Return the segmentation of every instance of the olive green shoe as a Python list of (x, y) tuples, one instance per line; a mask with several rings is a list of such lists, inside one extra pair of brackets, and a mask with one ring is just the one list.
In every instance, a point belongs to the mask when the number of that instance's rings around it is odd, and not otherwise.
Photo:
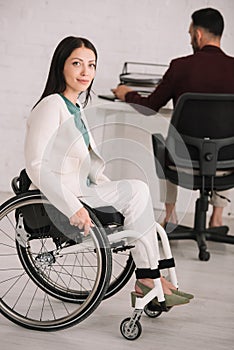
[[(181, 305), (189, 303), (189, 299), (182, 296), (177, 295), (173, 293), (171, 295), (165, 294), (164, 293), (165, 302), (167, 307), (173, 307), (171, 306)], [(132, 292), (131, 294), (132, 300), (132, 304), (134, 308), (135, 304), (136, 297), (142, 297), (146, 295), (147, 293), (151, 291), (151, 288), (142, 284), (141, 282), (137, 281), (136, 283), (141, 290), (142, 292), (142, 296), (140, 293), (140, 295), (135, 292)], [(160, 304), (156, 296), (152, 301), (152, 303), (158, 306), (160, 306)]]
[(194, 294), (193, 296), (192, 294), (177, 290), (171, 289), (171, 292), (176, 295), (187, 298), (188, 299), (192, 299), (194, 298)]
[(136, 298), (141, 298), (144, 296), (142, 295), (137, 293), (133, 291), (132, 293), (131, 291), (131, 304), (133, 308), (135, 308), (136, 300)]
[(136, 284), (140, 289), (142, 291), (142, 295), (144, 296), (152, 290), (153, 289), (143, 284), (137, 280), (136, 283)]
[(166, 305), (167, 307), (171, 307), (179, 305), (181, 305), (189, 303), (189, 299), (172, 293), (173, 294), (167, 295), (169, 294), (164, 294)]
[[(141, 289), (142, 293), (142, 294), (137, 293), (135, 292), (131, 292), (131, 301), (132, 307), (135, 307), (136, 298), (140, 297), (141, 298), (143, 297), (152, 290), (150, 287), (146, 286), (137, 280), (136, 282), (137, 286)], [(155, 305), (160, 306), (160, 302), (159, 304), (158, 300), (156, 296), (151, 302)]]

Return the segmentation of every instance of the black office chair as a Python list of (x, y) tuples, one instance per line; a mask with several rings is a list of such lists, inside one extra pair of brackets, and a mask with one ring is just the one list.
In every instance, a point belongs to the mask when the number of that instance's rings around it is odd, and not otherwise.
[[(213, 94), (185, 93), (180, 98), (177, 103), (173, 113), (166, 140), (159, 134), (152, 135), (153, 147), (157, 174), (160, 179), (166, 179), (175, 184), (188, 189), (200, 191), (200, 195), (196, 202), (194, 221), (194, 227), (192, 228), (181, 225), (175, 226), (169, 224), (166, 229), (170, 240), (192, 239), (198, 242), (199, 253), (199, 259), (205, 261), (209, 260), (210, 254), (207, 250), (206, 240), (225, 243), (234, 244), (234, 235), (227, 235), (228, 229), (227, 225), (215, 228), (206, 228), (206, 215), (208, 210), (209, 198), (214, 191), (222, 191), (234, 187), (234, 94)], [(220, 171), (225, 173), (225, 175), (220, 176)]]

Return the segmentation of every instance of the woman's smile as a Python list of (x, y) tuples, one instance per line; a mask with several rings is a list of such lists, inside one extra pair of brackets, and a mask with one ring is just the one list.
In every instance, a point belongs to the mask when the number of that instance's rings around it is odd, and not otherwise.
[(83, 79), (77, 78), (77, 81), (82, 84), (86, 85), (90, 83), (90, 80), (86, 79)]

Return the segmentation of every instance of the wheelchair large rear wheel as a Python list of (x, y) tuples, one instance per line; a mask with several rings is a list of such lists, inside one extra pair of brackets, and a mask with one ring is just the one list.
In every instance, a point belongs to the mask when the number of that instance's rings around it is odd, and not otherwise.
[[(63, 236), (64, 244), (69, 245), (79, 241), (79, 233), (74, 232), (67, 219), (62, 215), (58, 211), (54, 212), (55, 208), (45, 202), (42, 209), (40, 203), (32, 205), (30, 208), (24, 207), (15, 211), (17, 212), (22, 211), (31, 223), (35, 227), (39, 226), (37, 222), (39, 219), (44, 225), (40, 230), (36, 229), (32, 230), (33, 237), (38, 239), (31, 240), (30, 250), (17, 243), (17, 250), (21, 261), (26, 271), (33, 276), (36, 282), (40, 282), (40, 286), (47, 286), (47, 291), (51, 291), (52, 295), (56, 294), (62, 300), (73, 302), (79, 301), (87, 296), (80, 293), (74, 293), (72, 289), (65, 286), (61, 275), (55, 267), (57, 263), (62, 261), (60, 252), (60, 258), (53, 262), (56, 253), (54, 241), (60, 242)], [(104, 298), (109, 298), (115, 294), (124, 287), (131, 277), (135, 269), (135, 265), (129, 250), (124, 246), (114, 244), (111, 248), (112, 254), (112, 271), (110, 283)], [(107, 235), (121, 228), (113, 226), (104, 228)], [(98, 220), (90, 207), (84, 204), (94, 222)], [(62, 216), (68, 222), (58, 229)], [(44, 226), (48, 224), (47, 220), (51, 221), (51, 229), (49, 229), (49, 237), (47, 233), (48, 228)], [(68, 238), (71, 237), (71, 229), (76, 236), (72, 240)], [(53, 247), (51, 247), (51, 233), (54, 237), (53, 242)], [(46, 213), (41, 217), (44, 208), (46, 208)], [(50, 219), (46, 216), (50, 212)], [(34, 250), (39, 253), (33, 255)], [(56, 226), (52, 225), (56, 222)], [(98, 226), (100, 227), (99, 221)]]
[[(54, 237), (39, 234), (32, 239), (25, 239), (25, 244), (18, 238), (19, 232), (19, 227), (15, 213), (23, 207), (44, 203), (48, 204), (47, 199), (42, 199), (40, 195), (28, 193), (14, 197), (3, 204), (0, 208), (0, 260), (0, 283), (1, 311), (7, 318), (16, 323), (27, 328), (43, 331), (50, 331), (62, 329), (79, 323), (91, 314), (99, 304), (104, 296), (109, 285), (111, 273), (111, 253), (109, 244), (105, 233), (97, 219), (91, 213), (91, 217), (95, 225), (88, 236), (84, 237), (79, 234), (79, 241), (63, 240), (62, 246), (57, 246)], [(24, 231), (21, 226), (20, 236)], [(23, 238), (28, 238), (26, 232)]]
[[(64, 284), (63, 275), (58, 270), (57, 264), (67, 265), (61, 259), (64, 249), (57, 255), (54, 242), (56, 238), (58, 243), (62, 234), (67, 251), (69, 245), (74, 244), (74, 240), (68, 239), (71, 238), (71, 227), (69, 223), (59, 230), (55, 227), (49, 232), (56, 235), (53, 241), (53, 247), (51, 247), (51, 237), (44, 233), (44, 226), (39, 230), (42, 232), (33, 232), (33, 236), (38, 239), (31, 240), (30, 247), (26, 248), (16, 242), (17, 249), (19, 257), (25, 269), (34, 279), (40, 286), (46, 286), (48, 292), (64, 301), (75, 302), (82, 300), (87, 297), (84, 293), (80, 293), (76, 290), (75, 292)], [(111, 246), (112, 258), (112, 272), (109, 286), (105, 294), (104, 299), (111, 297), (124, 287), (131, 277), (135, 269), (135, 265), (129, 249), (124, 246), (115, 245)], [(35, 204), (31, 205), (30, 212), (25, 205), (15, 211), (23, 211), (23, 208), (27, 212), (27, 216), (34, 216), (37, 225), (37, 220), (36, 219), (41, 212), (40, 204), (38, 201), (38, 209)], [(51, 214), (51, 215), (56, 222), (56, 217), (53, 214), (54, 207), (45, 202), (42, 207), (46, 208), (46, 212)], [(101, 225), (90, 207), (84, 204), (94, 222), (98, 222), (98, 226), (100, 229)], [(79, 242), (79, 231), (76, 237), (72, 238)], [(114, 232), (120, 228), (116, 227), (114, 230), (112, 226), (111, 232)], [(105, 228), (107, 236), (110, 232), (105, 226)], [(54, 258), (59, 255), (59, 259)], [(74, 262), (79, 265), (79, 261)], [(43, 216), (40, 220), (44, 221)], [(52, 233), (54, 229), (56, 233)], [(59, 223), (57, 222), (57, 228)], [(58, 216), (57, 221), (59, 221)]]

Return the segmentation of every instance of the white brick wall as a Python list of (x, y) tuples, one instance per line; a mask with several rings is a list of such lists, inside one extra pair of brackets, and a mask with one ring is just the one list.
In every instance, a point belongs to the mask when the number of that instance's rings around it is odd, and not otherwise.
[(131, 60), (148, 62), (169, 63), (172, 58), (191, 53), (188, 29), (192, 12), (198, 8), (210, 6), (219, 8), (225, 17), (226, 25), (223, 40), (223, 48), (229, 55), (234, 55), (234, 24), (233, 20), (234, 8), (233, 0), (196, 0), (83, 0), (0, 0), (0, 75), (1, 79), (0, 90), (0, 104), (1, 108), (0, 123), (0, 191), (8, 191), (10, 187), (10, 181), (24, 165), (23, 152), (23, 146), (25, 127), (25, 122), (31, 108), (43, 90), (52, 53), (60, 40), (69, 35), (83, 36), (89, 38), (95, 45), (99, 51), (98, 72), (94, 88), (97, 93), (106, 92), (118, 83), (118, 76), (121, 71), (123, 63)]

